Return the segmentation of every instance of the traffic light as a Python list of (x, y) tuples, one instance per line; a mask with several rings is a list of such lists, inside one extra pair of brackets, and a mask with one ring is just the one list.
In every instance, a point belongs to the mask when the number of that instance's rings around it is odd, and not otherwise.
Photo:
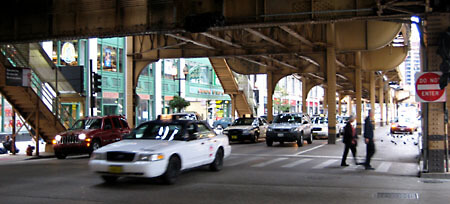
[(93, 73), (92, 83), (93, 87), (93, 92), (96, 93), (100, 93), (102, 89), (101, 87), (102, 83), (101, 75), (97, 74), (98, 73)]

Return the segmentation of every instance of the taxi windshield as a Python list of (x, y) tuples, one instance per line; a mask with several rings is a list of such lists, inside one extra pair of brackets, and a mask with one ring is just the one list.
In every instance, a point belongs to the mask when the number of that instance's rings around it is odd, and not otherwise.
[(98, 118), (96, 119), (84, 119), (76, 121), (76, 123), (68, 130), (74, 130), (91, 129), (100, 129), (102, 124), (102, 119)]
[(183, 137), (182, 130), (182, 126), (179, 124), (159, 123), (161, 124), (153, 123), (148, 123), (146, 124), (140, 125), (140, 126), (136, 128), (128, 135), (124, 136), (124, 139), (141, 139), (164, 140), (169, 140), (167, 141), (176, 140), (184, 140), (187, 138)]
[(302, 121), (301, 116), (299, 115), (281, 114), (276, 116), (273, 123), (301, 123)]
[(238, 125), (252, 125), (254, 120), (254, 118), (239, 118), (235, 120), (233, 124), (233, 126)]

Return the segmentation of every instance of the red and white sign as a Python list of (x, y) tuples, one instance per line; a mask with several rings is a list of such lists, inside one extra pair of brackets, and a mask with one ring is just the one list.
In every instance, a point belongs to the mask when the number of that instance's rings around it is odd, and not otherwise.
[(421, 102), (445, 102), (446, 98), (445, 89), (440, 90), (439, 83), (439, 79), (442, 74), (441, 72), (421, 72), (415, 74), (415, 78), (416, 80), (415, 84), (416, 92), (416, 101)]

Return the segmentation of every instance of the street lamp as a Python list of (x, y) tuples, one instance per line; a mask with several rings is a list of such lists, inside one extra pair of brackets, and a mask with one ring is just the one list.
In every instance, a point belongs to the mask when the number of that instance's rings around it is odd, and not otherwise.
[(181, 97), (181, 80), (186, 80), (188, 76), (189, 71), (187, 67), (187, 65), (185, 65), (183, 69), (183, 73), (185, 77), (185, 78), (178, 77), (174, 77), (174, 80), (178, 80), (179, 83), (178, 96)]

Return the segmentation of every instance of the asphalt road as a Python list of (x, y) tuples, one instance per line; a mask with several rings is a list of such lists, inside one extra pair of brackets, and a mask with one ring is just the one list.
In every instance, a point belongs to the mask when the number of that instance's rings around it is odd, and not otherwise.
[[(417, 162), (418, 148), (414, 143), (418, 135), (393, 137), (387, 134), (388, 126), (376, 130), (376, 152), (372, 164), (376, 170), (364, 170), (362, 166), (354, 165), (350, 154), (347, 161), (351, 166), (343, 168), (339, 165), (344, 145), (339, 141), (334, 145), (328, 145), (326, 140), (315, 140), (313, 144), (298, 148), (295, 143), (286, 143), (282, 145), (275, 143), (273, 147), (267, 147), (263, 141), (257, 144), (243, 143), (232, 144), (232, 155), (226, 159), (224, 169), (219, 172), (211, 172), (205, 167), (190, 170), (182, 174), (175, 185), (166, 186), (156, 179), (145, 179), (125, 178), (112, 185), (104, 184), (100, 177), (88, 171), (88, 157), (70, 157), (66, 160), (46, 159), (23, 161), (0, 166), (0, 203), (125, 203), (297, 203), (450, 203), (450, 180), (426, 179), (417, 177), (419, 171)], [(358, 146), (359, 161), (364, 161), (365, 145), (361, 139)]]

